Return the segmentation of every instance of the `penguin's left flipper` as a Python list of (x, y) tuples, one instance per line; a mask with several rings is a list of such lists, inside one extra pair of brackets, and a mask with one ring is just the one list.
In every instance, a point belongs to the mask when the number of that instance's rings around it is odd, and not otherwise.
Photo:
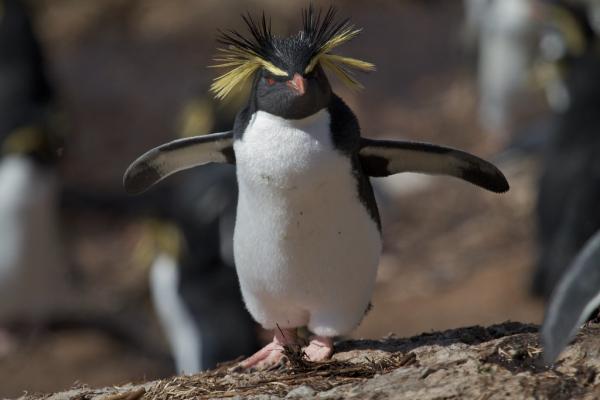
[(496, 193), (502, 193), (509, 190), (509, 184), (501, 171), (492, 164), (484, 160), (466, 152), (450, 148), (425, 143), (389, 140), (378, 140), (362, 138), (359, 152), (360, 160), (363, 170), (368, 175), (374, 177), (382, 177), (404, 172), (410, 172), (454, 176)]
[(560, 280), (550, 299), (549, 303), (541, 330), (541, 336), (544, 349), (544, 362), (552, 363), (575, 335), (581, 326), (596, 308), (600, 306), (600, 231), (589, 239), (572, 264)]
[(123, 184), (127, 192), (133, 194), (141, 193), (168, 176), (176, 172), (212, 162), (235, 164), (235, 157), (233, 149), (233, 131), (225, 132), (187, 138), (176, 140), (157, 147), (142, 155), (129, 166), (124, 175)]

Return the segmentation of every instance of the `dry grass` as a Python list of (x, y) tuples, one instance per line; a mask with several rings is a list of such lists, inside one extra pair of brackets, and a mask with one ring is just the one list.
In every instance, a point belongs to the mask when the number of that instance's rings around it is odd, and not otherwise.
[(145, 392), (143, 398), (155, 400), (166, 399), (195, 399), (224, 398), (238, 396), (243, 397), (262, 394), (285, 396), (292, 388), (303, 385), (307, 385), (318, 391), (325, 391), (337, 386), (364, 380), (371, 378), (377, 374), (383, 374), (404, 366), (412, 365), (417, 362), (416, 355), (411, 352), (406, 353), (400, 352), (393, 353), (383, 359), (357, 363), (333, 360), (327, 362), (315, 363), (308, 361), (300, 350), (287, 347), (285, 353), (287, 360), (285, 365), (275, 371), (260, 371), (245, 373), (232, 372), (237, 362), (224, 364), (214, 370), (191, 376), (175, 377), (161, 382)]

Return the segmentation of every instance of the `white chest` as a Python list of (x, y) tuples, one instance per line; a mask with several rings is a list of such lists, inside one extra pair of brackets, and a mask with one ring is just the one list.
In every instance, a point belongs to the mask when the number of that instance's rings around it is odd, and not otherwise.
[[(322, 282), (330, 282), (347, 271), (363, 270), (370, 278), (376, 266), (381, 244), (378, 228), (359, 199), (357, 183), (353, 176), (350, 159), (335, 149), (331, 141), (328, 112), (324, 110), (304, 120), (290, 121), (259, 111), (250, 122), (243, 138), (234, 144), (239, 188), (239, 199), (234, 241), (236, 263), (243, 293), (248, 289), (276, 296), (284, 292), (291, 296), (308, 296), (307, 287), (312, 287), (310, 298), (321, 298), (316, 292), (327, 291)], [(295, 286), (302, 287), (301, 292), (295, 293)]]
[(242, 140), (235, 143), (236, 162), (238, 166), (238, 180), (250, 188), (254, 187), (262, 191), (287, 191), (289, 196), (296, 189), (308, 189), (320, 184), (339, 169), (347, 169), (348, 160), (334, 149), (330, 133), (330, 116), (326, 109), (312, 116), (301, 120), (287, 120), (259, 110), (250, 121)]

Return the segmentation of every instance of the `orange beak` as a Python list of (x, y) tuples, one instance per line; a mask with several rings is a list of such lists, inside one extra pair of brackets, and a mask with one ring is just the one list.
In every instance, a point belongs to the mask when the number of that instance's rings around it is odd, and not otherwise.
[(288, 81), (287, 82), (287, 86), (291, 87), (293, 89), (300, 95), (304, 95), (305, 93), (305, 80), (300, 74), (296, 73), (295, 73), (292, 79)]

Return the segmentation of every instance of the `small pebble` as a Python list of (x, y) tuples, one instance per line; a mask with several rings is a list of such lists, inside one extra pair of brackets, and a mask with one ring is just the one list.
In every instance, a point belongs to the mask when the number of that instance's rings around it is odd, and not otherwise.
[(312, 388), (311, 387), (306, 385), (302, 385), (302, 386), (297, 387), (290, 391), (285, 398), (288, 399), (297, 399), (310, 397), (315, 395), (316, 391)]

